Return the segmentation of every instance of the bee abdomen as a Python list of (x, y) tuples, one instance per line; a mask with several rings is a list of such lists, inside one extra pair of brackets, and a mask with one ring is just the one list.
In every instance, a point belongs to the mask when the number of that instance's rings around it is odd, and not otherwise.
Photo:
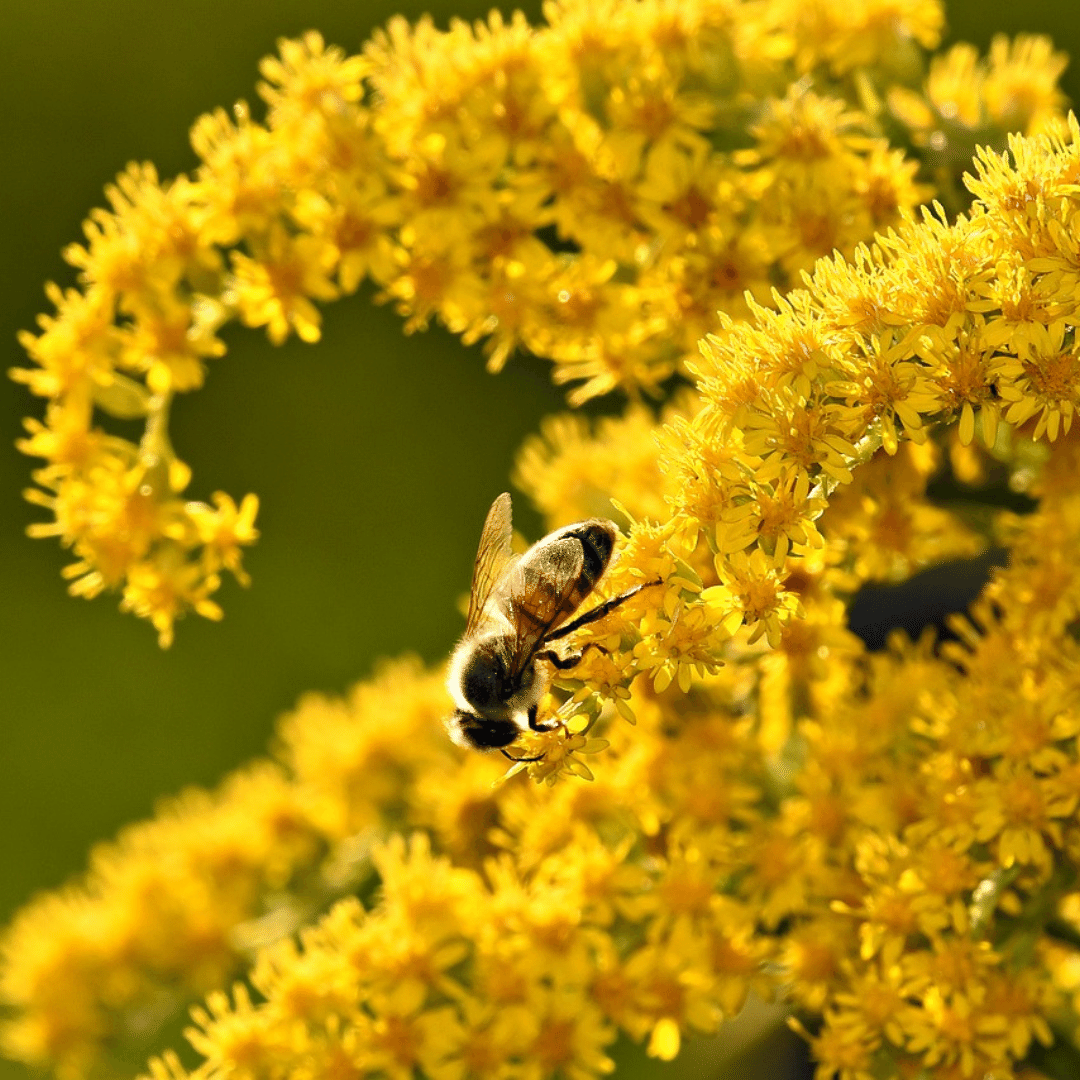
[(567, 527), (553, 535), (555, 539), (575, 538), (581, 544), (583, 555), (582, 570), (575, 593), (575, 601), (579, 604), (593, 589), (604, 573), (610, 561), (616, 537), (616, 529), (612, 522), (602, 519), (591, 519)]

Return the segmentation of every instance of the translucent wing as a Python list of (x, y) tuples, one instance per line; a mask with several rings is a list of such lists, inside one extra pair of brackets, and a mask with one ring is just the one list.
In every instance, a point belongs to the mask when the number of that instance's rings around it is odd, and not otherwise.
[(574, 538), (538, 544), (513, 569), (509, 576), (504, 610), (513, 627), (516, 646), (513, 668), (515, 674), (523, 670), (548, 633), (572, 614), (577, 606), (574, 597), (583, 568), (583, 550), (580, 541)]
[(510, 494), (504, 492), (495, 499), (486, 517), (474, 566), (467, 620), (466, 635), (471, 634), (479, 625), (484, 610), (496, 584), (504, 574), (511, 559), (512, 511)]

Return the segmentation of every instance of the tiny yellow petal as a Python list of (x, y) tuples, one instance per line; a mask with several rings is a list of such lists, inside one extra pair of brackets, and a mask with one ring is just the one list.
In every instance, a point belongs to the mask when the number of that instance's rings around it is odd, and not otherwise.
[(679, 1053), (681, 1039), (678, 1024), (671, 1017), (665, 1017), (657, 1022), (652, 1031), (647, 1050), (648, 1055), (664, 1061), (673, 1061)]

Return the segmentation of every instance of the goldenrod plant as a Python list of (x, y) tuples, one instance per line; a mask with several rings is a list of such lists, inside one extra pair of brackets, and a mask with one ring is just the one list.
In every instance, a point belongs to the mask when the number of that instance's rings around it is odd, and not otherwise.
[[(392, 22), (353, 57), (309, 33), (262, 63), (264, 122), (243, 105), (195, 123), (196, 173), (163, 183), (149, 166), (129, 168), (69, 252), (82, 288), (51, 292), (57, 311), (23, 339), (33, 364), (14, 375), (47, 402), (22, 447), (43, 460), (32, 498), (52, 513), (36, 530), (73, 549), (73, 592), (121, 591), (121, 606), (151, 620), (165, 646), (184, 611), (219, 617), (214, 595), (224, 569), (245, 580), (240, 551), (255, 540), (256, 496), (187, 500), (190, 473), (169, 439), (169, 406), (227, 358), (219, 330), (229, 320), (315, 343), (322, 304), (372, 280), (413, 330), (435, 320), (485, 351), (494, 372), (521, 350), (549, 359), (573, 406), (617, 392), (625, 411), (597, 422), (555, 415), (524, 443), (512, 475), (554, 528), (593, 515), (615, 516), (626, 535), (599, 591), (607, 598), (655, 581), (574, 639), (599, 645), (558, 677), (540, 712), (549, 725), (516, 741), (517, 760), (461, 752), (447, 740), (445, 672), (400, 658), (341, 700), (312, 695), (281, 721), (274, 752), (208, 793), (186, 794), (95, 852), (85, 878), (24, 908), (1, 943), (6, 1053), (65, 1078), (119, 1074), (123, 1058), (191, 1004), (193, 1062), (167, 1049), (146, 1067), (152, 1080), (301, 1077), (587, 1080), (613, 1071), (609, 1050), (620, 1034), (667, 1062), (756, 997), (779, 1002), (809, 1044), (819, 1079), (1076, 1077), (1080, 976), (1080, 678), (1077, 663), (1080, 434), (1070, 430), (1080, 394), (1080, 128), (1056, 85), (1065, 61), (1044, 38), (998, 39), (985, 59), (963, 44), (936, 55), (944, 13), (929, 0), (551, 0), (542, 26), (495, 14), (479, 25)], [(848, 627), (858, 590), (996, 547), (1010, 553), (948, 639), (895, 637), (874, 653)], [(994, 505), (1000, 486), (1024, 498), (1026, 513)], [(108, 428), (111, 419), (144, 425), (137, 443)], [(942, 475), (964, 499), (937, 499)]]

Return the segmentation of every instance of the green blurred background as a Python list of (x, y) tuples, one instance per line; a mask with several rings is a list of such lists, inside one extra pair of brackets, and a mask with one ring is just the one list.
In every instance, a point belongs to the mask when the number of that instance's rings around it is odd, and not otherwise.
[[(235, 765), (263, 751), (276, 716), (309, 689), (337, 692), (369, 674), (376, 658), (413, 650), (430, 662), (443, 657), (461, 628), (455, 600), (466, 587), (480, 522), (493, 496), (505, 488), (514, 450), (544, 415), (563, 405), (543, 362), (517, 356), (498, 378), (485, 375), (479, 349), (463, 349), (440, 330), (405, 338), (398, 318), (364, 294), (327, 308), (323, 343), (272, 348), (260, 333), (232, 332), (227, 357), (212, 364), (207, 386), (174, 406), (173, 442), (194, 471), (192, 495), (259, 493), (261, 540), (247, 557), (253, 588), (223, 587), (224, 623), (185, 619), (170, 652), (160, 652), (148, 623), (118, 614), (113, 596), (89, 602), (68, 598), (58, 570), (69, 560), (54, 542), (27, 540), (24, 527), (43, 515), (21, 499), (32, 462), (12, 449), (24, 415), (40, 415), (40, 402), (0, 377), (0, 668), (5, 703), (0, 742), (0, 921), (38, 890), (57, 886), (83, 866), (88, 846), (152, 811), (155, 799), (191, 783), (211, 785)], [(45, 308), (43, 281), (73, 282), (59, 249), (78, 237), (87, 210), (102, 203), (102, 186), (131, 160), (152, 160), (166, 178), (195, 165), (186, 132), (199, 113), (254, 95), (257, 62), (283, 37), (314, 28), (352, 52), (390, 14), (480, 17), (489, 0), (374, 0), (349, 6), (332, 0), (192, 0), (156, 5), (140, 0), (0, 0), (0, 140), (6, 164), (0, 171), (0, 358), (5, 369), (25, 360), (13, 336)], [(986, 45), (994, 32), (1044, 31), (1073, 56), (1080, 54), (1080, 22), (1074, 0), (965, 0), (950, 6), (950, 37)], [(705, 1047), (695, 1058), (667, 1067), (631, 1065), (619, 1075), (710, 1076), (714, 1068)], [(752, 1075), (786, 1076), (775, 1047)], [(540, 523), (521, 500), (516, 514), (525, 534), (536, 537)], [(1069, 70), (1065, 88), (1077, 100), (1080, 70)], [(28, 1075), (16, 1066), (0, 1063), (0, 1080)], [(524, 9), (535, 20), (540, 4), (533, 0)]]

